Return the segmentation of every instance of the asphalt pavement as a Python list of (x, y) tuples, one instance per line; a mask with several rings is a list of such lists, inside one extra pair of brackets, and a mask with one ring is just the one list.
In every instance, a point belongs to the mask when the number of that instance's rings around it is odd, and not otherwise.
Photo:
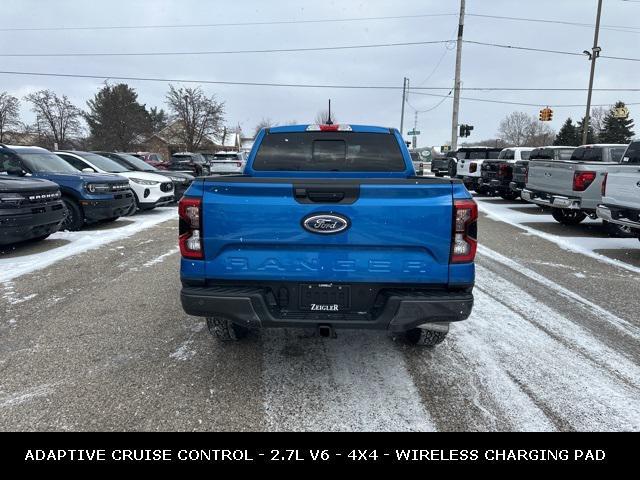
[[(0, 283), (0, 430), (458, 430), (640, 430), (640, 319), (636, 308), (640, 292), (640, 275), (632, 270), (571, 251), (547, 239), (483, 214), (479, 223), (481, 245), (477, 260), (476, 302), (470, 320), (453, 325), (446, 341), (436, 348), (415, 348), (384, 332), (339, 331), (337, 339), (320, 338), (310, 331), (293, 329), (254, 331), (244, 343), (219, 344), (208, 332), (202, 319), (185, 315), (180, 305), (176, 219), (167, 221)], [(44, 243), (10, 253), (15, 258), (56, 246)], [(631, 266), (638, 260), (639, 250), (625, 252)]]

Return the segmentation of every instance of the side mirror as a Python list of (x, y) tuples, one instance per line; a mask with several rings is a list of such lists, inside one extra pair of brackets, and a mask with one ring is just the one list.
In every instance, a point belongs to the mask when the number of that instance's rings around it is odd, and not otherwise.
[(95, 170), (93, 168), (87, 167), (81, 170), (82, 172), (91, 173), (95, 173)]
[(26, 172), (20, 167), (12, 166), (6, 169), (7, 174), (11, 176), (25, 176)]

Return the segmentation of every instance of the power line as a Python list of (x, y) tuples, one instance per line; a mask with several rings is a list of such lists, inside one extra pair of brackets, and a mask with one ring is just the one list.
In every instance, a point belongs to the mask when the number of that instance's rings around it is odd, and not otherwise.
[[(475, 101), (479, 102), (500, 104), (526, 106), (539, 107), (543, 105), (555, 108), (568, 108), (585, 107), (585, 104), (550, 104), (545, 102), (541, 103), (534, 103), (516, 102), (491, 99), (483, 99), (471, 97), (460, 97), (461, 99), (469, 101)], [(421, 92), (414, 92), (414, 94), (419, 95), (429, 96), (431, 97), (450, 98), (450, 96)], [(592, 107), (607, 107), (612, 104), (600, 104), (598, 105), (592, 105)], [(633, 102), (629, 103), (625, 102), (626, 105), (640, 105), (640, 102)]]
[[(464, 40), (464, 43), (486, 46), (525, 51), (529, 51), (547, 53), (560, 54), (564, 55), (584, 57), (584, 53), (580, 53), (567, 51), (554, 50), (537, 48), (517, 46), (512, 45), (483, 42), (468, 40)], [(640, 58), (609, 56), (602, 55), (597, 58), (605, 58), (615, 60), (620, 60), (640, 62)]]
[(170, 24), (148, 25), (122, 25), (100, 26), (86, 26), (66, 27), (62, 26), (52, 27), (10, 27), (0, 28), (0, 32), (33, 31), (72, 31), (95, 30), (122, 30), (145, 29), (165, 29), (198, 28), (237, 27), (248, 26), (275, 25), (304, 24), (311, 24), (334, 23), (367, 21), (424, 18), (432, 17), (455, 16), (455, 13), (440, 13), (436, 14), (426, 14), (406, 15), (390, 16), (356, 17), (337, 19), (293, 20), (260, 21), (248, 22), (213, 23), (203, 24)]
[(412, 46), (447, 43), (450, 40), (436, 40), (434, 41), (406, 42), (335, 46), (274, 49), (235, 50), (203, 51), (163, 52), (114, 52), (70, 53), (0, 53), (0, 57), (100, 57), (129, 56), (172, 56), (195, 55), (249, 54), (284, 53), (318, 51), (324, 51), (387, 47)]
[[(183, 83), (224, 85), (237, 86), (255, 86), (301, 88), (355, 89), (386, 90), (401, 90), (402, 86), (388, 85), (359, 85), (337, 84), (312, 84), (290, 83), (260, 82), (227, 81), (219, 80), (166, 78), (133, 76), (62, 73), (16, 71), (2, 70), (0, 74), (7, 75), (26, 76), (95, 79), (103, 81), (107, 79), (133, 81), (144, 81), (170, 83)], [(461, 90), (472, 91), (548, 91), (553, 92), (586, 91), (586, 88), (545, 88), (523, 87), (461, 87)], [(449, 91), (452, 87), (411, 87), (410, 91), (416, 94), (428, 95), (421, 90), (440, 90)], [(594, 88), (593, 91), (612, 92), (633, 92), (640, 91), (640, 88)]]
[[(289, 53), (300, 52), (345, 50), (375, 48), (383, 48), (409, 46), (417, 46), (439, 44), (449, 44), (452, 40), (434, 40), (427, 41), (387, 43), (352, 45), (274, 49), (229, 50), (209, 51), (156, 52), (91, 52), (87, 53), (75, 52), (51, 53), (0, 53), (0, 57), (18, 57), (22, 58), (29, 57), (127, 57), (150, 56), (170, 56), (203, 55), (248, 54)], [(546, 49), (468, 40), (463, 40), (464, 43), (515, 50), (567, 55), (571, 56), (584, 57), (584, 53)], [(599, 58), (604, 58), (614, 60), (640, 62), (640, 58), (601, 55)]]
[[(33, 27), (8, 27), (0, 28), (0, 32), (56, 31), (119, 30), (152, 29), (212, 28), (254, 26), (336, 23), (368, 21), (412, 19), (435, 17), (457, 16), (457, 13), (436, 13), (432, 14), (400, 15), (394, 16), (378, 16), (306, 20), (282, 20), (266, 21), (214, 23), (176, 24), (137, 25), (75, 26)], [(468, 13), (465, 15), (473, 17), (504, 20), (534, 22), (594, 28), (594, 24), (550, 19), (530, 18)], [(616, 25), (604, 25), (600, 28), (622, 31), (640, 31), (640, 27)], [(622, 0), (631, 3), (640, 3), (640, 0)]]
[[(581, 27), (594, 28), (596, 24), (549, 19), (531, 18), (495, 15), (479, 14), (467, 13), (467, 16), (481, 18), (495, 19), (515, 21), (532, 22), (536, 23), (555, 24)], [(603, 29), (632, 33), (640, 33), (640, 27), (632, 26), (604, 25), (600, 27)]]

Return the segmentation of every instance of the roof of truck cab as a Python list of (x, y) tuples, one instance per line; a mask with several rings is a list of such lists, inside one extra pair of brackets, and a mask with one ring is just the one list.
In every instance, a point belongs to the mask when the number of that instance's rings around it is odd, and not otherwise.
[[(358, 125), (342, 123), (337, 123), (334, 125), (348, 125), (351, 129), (352, 132), (359, 133), (391, 133), (393, 129), (386, 127), (363, 125)], [(271, 127), (267, 129), (267, 133), (288, 133), (305, 132), (309, 126), (314, 124), (305, 124), (303, 125), (295, 125)], [(328, 133), (336, 133), (334, 132), (325, 132)]]

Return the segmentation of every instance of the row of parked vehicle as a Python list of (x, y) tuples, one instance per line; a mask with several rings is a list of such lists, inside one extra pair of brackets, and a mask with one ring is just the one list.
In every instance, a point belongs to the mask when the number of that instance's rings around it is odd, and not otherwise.
[(213, 174), (240, 174), (244, 171), (244, 167), (246, 162), (246, 157), (244, 152), (229, 151), (221, 151), (213, 153), (198, 153), (184, 152), (174, 153), (171, 157), (169, 161), (164, 161), (160, 154), (148, 152), (139, 152), (130, 154), (141, 159), (160, 170), (175, 171), (187, 171), (196, 176), (201, 176)]
[(123, 153), (103, 152), (62, 151), (51, 152), (39, 147), (0, 145), (0, 246), (30, 240), (44, 239), (59, 229), (75, 231), (82, 229), (85, 225), (103, 221), (112, 221), (122, 216), (131, 215), (140, 210), (147, 210), (172, 203), (181, 197), (195, 177), (186, 172), (159, 169), (134, 156)]
[(448, 154), (446, 158), (432, 160), (432, 172), (437, 176), (447, 175), (462, 179), (469, 190), (473, 190), (480, 194), (500, 196), (511, 201), (518, 198), (550, 209), (551, 214), (556, 221), (566, 225), (575, 225), (587, 218), (601, 218), (606, 229), (613, 236), (634, 236), (640, 238), (640, 140), (628, 144), (595, 144), (576, 147), (571, 146), (519, 147), (501, 149), (482, 147), (464, 147)]

